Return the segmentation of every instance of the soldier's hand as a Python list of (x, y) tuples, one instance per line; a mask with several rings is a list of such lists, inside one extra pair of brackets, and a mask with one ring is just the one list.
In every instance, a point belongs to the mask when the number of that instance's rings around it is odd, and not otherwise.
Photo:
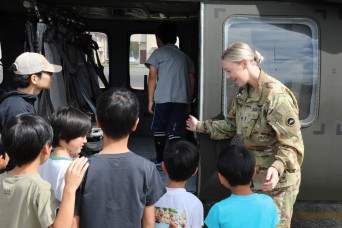
[(198, 121), (194, 116), (190, 115), (189, 114), (189, 118), (186, 121), (186, 128), (187, 130), (195, 132), (196, 130), (196, 128)]
[(279, 178), (278, 171), (273, 167), (269, 167), (267, 171), (266, 180), (263, 186), (263, 191), (270, 191), (275, 188), (279, 180)]

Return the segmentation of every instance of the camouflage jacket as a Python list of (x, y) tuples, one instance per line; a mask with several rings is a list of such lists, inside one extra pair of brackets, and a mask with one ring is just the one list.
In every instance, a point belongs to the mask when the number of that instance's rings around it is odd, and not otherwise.
[(280, 178), (276, 188), (285, 187), (295, 184), (300, 177), (300, 168), (302, 164), (304, 155), (304, 147), (300, 127), (298, 105), (296, 99), (291, 91), (279, 81), (261, 71), (257, 88), (247, 87), (240, 88), (235, 99), (233, 99), (228, 116), (223, 120), (212, 121), (214, 120), (199, 121), (196, 127), (196, 131), (209, 134), (212, 139), (218, 140), (228, 138), (237, 134), (243, 139), (245, 146), (252, 151), (256, 159), (257, 173), (253, 179), (253, 183), (256, 189), (261, 189), (264, 181), (267, 169), (272, 166), (278, 170)]

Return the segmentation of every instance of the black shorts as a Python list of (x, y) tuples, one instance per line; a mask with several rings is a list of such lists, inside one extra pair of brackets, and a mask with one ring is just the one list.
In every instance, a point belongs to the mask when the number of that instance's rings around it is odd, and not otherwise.
[(189, 104), (179, 103), (161, 103), (159, 104), (155, 104), (154, 111), (154, 115), (152, 125), (152, 131), (155, 132), (164, 132), (169, 135), (177, 136), (182, 137), (185, 131), (185, 127), (186, 109), (188, 105)]

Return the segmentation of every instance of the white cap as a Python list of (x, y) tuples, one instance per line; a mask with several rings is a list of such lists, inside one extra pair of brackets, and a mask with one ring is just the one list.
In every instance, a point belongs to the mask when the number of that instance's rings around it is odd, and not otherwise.
[(31, 52), (26, 52), (18, 56), (13, 64), (16, 68), (14, 72), (15, 74), (20, 75), (28, 75), (41, 72), (44, 71), (54, 73), (60, 72), (63, 68), (61, 66), (49, 63), (47, 59), (42, 55), (37, 53)]

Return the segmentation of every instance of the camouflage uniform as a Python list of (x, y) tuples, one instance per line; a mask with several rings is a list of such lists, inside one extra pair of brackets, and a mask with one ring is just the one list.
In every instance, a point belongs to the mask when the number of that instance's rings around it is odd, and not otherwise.
[(299, 189), (301, 174), (300, 168), (302, 164), (304, 155), (304, 147), (300, 127), (300, 123), (298, 115), (298, 104), (292, 92), (280, 82), (261, 71), (258, 81), (258, 88), (253, 88), (249, 86), (240, 88), (236, 97), (232, 102), (230, 110), (225, 120), (220, 120), (214, 121), (210, 120), (204, 121), (199, 121), (196, 127), (196, 131), (209, 134), (212, 139), (218, 140), (232, 137), (236, 134), (242, 138), (244, 145), (252, 151), (256, 159), (256, 174), (253, 178), (253, 189), (258, 192), (262, 192), (262, 187), (266, 177), (267, 169), (271, 166), (277, 169), (279, 176), (279, 181), (275, 188), (271, 191), (265, 193), (270, 195), (274, 200), (281, 218), (278, 227), (290, 227), (293, 207)]

